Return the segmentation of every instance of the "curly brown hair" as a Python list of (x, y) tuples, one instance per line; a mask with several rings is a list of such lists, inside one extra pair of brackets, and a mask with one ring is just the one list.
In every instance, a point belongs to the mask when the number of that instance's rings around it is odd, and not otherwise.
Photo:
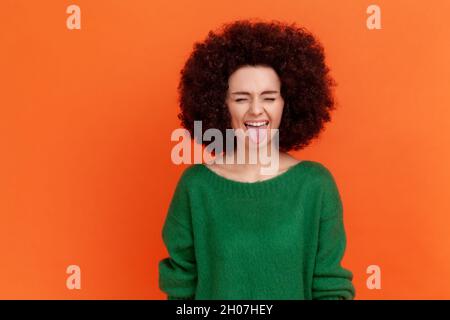
[(202, 120), (202, 134), (209, 128), (219, 129), (225, 137), (225, 129), (231, 128), (230, 114), (225, 102), (228, 89), (228, 80), (231, 74), (240, 67), (248, 65), (253, 66), (262, 65), (272, 67), (281, 79), (281, 94), (285, 102), (279, 129), (279, 151), (298, 150), (308, 145), (312, 139), (317, 137), (322, 130), (325, 122), (330, 121), (330, 111), (335, 108), (335, 100), (331, 90), (337, 83), (329, 74), (330, 70), (325, 63), (324, 49), (311, 33), (303, 27), (299, 27), (294, 23), (288, 24), (273, 20), (268, 22), (245, 20), (224, 24), (217, 32), (210, 31), (204, 41), (195, 43), (193, 50), (181, 71), (181, 77), (178, 87), (180, 107), (181, 111), (178, 115), (182, 125), (194, 136), (194, 121)]

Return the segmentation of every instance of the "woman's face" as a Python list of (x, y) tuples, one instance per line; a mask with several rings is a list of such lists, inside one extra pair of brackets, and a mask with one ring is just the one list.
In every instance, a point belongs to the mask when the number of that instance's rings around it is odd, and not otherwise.
[(280, 90), (281, 83), (277, 74), (271, 67), (265, 66), (243, 66), (230, 75), (228, 82), (228, 89), (226, 101), (231, 117), (232, 129), (240, 129), (256, 144), (260, 146), (267, 145), (270, 141), (271, 134), (270, 129), (278, 129), (280, 124), (284, 103)]

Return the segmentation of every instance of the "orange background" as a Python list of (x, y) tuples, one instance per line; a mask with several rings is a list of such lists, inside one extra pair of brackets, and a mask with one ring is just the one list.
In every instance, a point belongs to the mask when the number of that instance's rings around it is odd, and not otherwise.
[[(312, 31), (324, 45), (332, 74), (338, 83), (336, 93), (338, 108), (320, 138), (303, 151), (292, 153), (298, 158), (319, 161), (328, 167), (336, 178), (342, 195), (348, 242), (344, 265), (354, 272), (357, 299), (450, 299), (450, 54), (449, 1), (375, 1), (381, 8), (382, 30), (368, 30), (366, 9), (373, 1), (337, 1), (262, 0), (240, 1), (112, 1), (108, 0), (48, 1), (3, 0), (0, 12), (0, 109), (0, 298), (109, 299), (164, 299), (164, 294), (158, 290), (158, 261), (167, 255), (161, 239), (161, 229), (175, 185), (184, 167), (171, 164), (170, 152), (175, 143), (169, 140), (171, 132), (179, 127), (176, 89), (180, 70), (194, 43), (223, 23), (242, 18), (276, 19), (296, 22)], [(72, 263), (81, 267), (81, 290), (67, 290), (66, 285), (66, 267)], [(81, 9), (81, 30), (68, 30), (66, 7), (76, 3)], [(366, 268), (373, 264), (381, 266), (381, 290), (368, 290)]]

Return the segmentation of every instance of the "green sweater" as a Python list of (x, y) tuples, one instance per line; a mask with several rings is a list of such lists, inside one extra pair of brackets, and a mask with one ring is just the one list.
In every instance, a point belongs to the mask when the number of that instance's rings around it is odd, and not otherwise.
[(279, 175), (259, 182), (241, 182), (222, 177), (202, 164), (194, 164), (185, 169), (175, 189), (162, 230), (162, 238), (170, 256), (159, 261), (159, 286), (169, 300), (182, 299), (201, 299), (205, 300), (222, 299), (245, 300), (278, 299), (353, 299), (355, 295), (352, 272), (342, 267), (341, 262), (346, 246), (346, 236), (343, 221), (343, 208), (338, 188), (330, 171), (319, 162), (303, 160)]

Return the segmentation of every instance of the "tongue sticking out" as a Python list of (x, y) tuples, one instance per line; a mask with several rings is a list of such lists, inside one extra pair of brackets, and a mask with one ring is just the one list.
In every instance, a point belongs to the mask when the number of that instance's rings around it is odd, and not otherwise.
[(264, 126), (260, 127), (248, 127), (248, 131), (249, 137), (253, 143), (258, 144), (262, 142), (266, 139), (267, 133), (267, 126)]

